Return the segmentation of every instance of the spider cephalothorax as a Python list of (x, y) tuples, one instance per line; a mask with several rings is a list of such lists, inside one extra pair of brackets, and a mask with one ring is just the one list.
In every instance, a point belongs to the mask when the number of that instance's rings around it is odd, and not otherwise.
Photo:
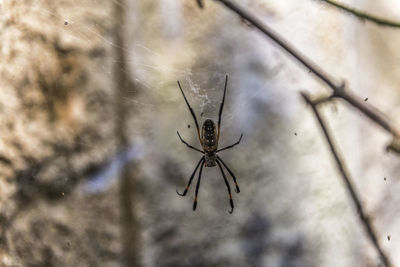
[(182, 194), (177, 191), (178, 195), (185, 196), (196, 173), (200, 165), (200, 168), (196, 188), (194, 204), (193, 205), (193, 210), (195, 210), (197, 206), (197, 199), (203, 166), (212, 167), (217, 165), (221, 171), (225, 183), (228, 190), (230, 201), (231, 209), (230, 213), (232, 213), (234, 208), (230, 186), (222, 167), (221, 162), (232, 177), (235, 184), (235, 190), (238, 194), (240, 191), (234, 174), (217, 154), (218, 152), (231, 148), (240, 143), (243, 133), (237, 142), (221, 149), (218, 149), (218, 142), (220, 135), (220, 131), (221, 117), (224, 104), (228, 78), (228, 76), (226, 76), (223, 98), (220, 107), (219, 111), (218, 128), (216, 128), (215, 124), (211, 119), (206, 119), (202, 126), (201, 136), (200, 133), (199, 126), (194, 111), (190, 106), (179, 82), (178, 84), (185, 101), (194, 120), (197, 130), (199, 140), (203, 150), (198, 149), (190, 145), (185, 141), (183, 140), (178, 131), (177, 133), (181, 141), (190, 148), (195, 150), (204, 154), (201, 158), (190, 178), (187, 186)]

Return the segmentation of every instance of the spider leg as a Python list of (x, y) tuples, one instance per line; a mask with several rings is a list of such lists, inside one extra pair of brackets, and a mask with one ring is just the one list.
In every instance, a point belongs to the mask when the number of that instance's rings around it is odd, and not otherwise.
[(177, 194), (180, 196), (185, 196), (195, 175), (195, 172), (196, 174), (198, 168), (202, 161), (204, 162), (204, 156), (203, 156), (198, 163), (190, 178), (187, 186), (182, 194), (180, 193), (176, 190)]
[(220, 169), (224, 180), (228, 190), (230, 201), (231, 211), (230, 209), (229, 213), (232, 213), (234, 208), (234, 206), (232, 198), (230, 186), (228, 182), (224, 172), (220, 163), (219, 162), (218, 158), (216, 161)]
[(229, 149), (239, 144), (243, 136), (243, 133), (242, 133), (239, 139), (236, 143), (233, 144), (218, 150), (215, 152), (218, 152)]
[(190, 145), (185, 141), (182, 139), (178, 131), (177, 132), (177, 133), (182, 143), (183, 143), (190, 148), (197, 151), (201, 153), (205, 153), (203, 151), (194, 147)]
[(200, 185), (201, 176), (203, 167), (205, 162), (204, 157), (202, 159), (203, 161), (200, 168), (197, 182), (195, 194), (195, 199), (193, 205), (193, 212), (196, 209), (197, 205), (197, 200), (198, 192)]
[(203, 144), (201, 137), (200, 139), (200, 134), (199, 125), (196, 117), (194, 112), (189, 103), (183, 91), (179, 81), (177, 81), (179, 87), (186, 103), (193, 118), (196, 126), (199, 140), (201, 145)]
[(220, 132), (220, 128), (222, 113), (224, 105), (225, 97), (227, 86), (228, 79), (228, 75), (226, 75), (226, 79), (225, 83), (224, 92), (222, 100), (219, 111), (218, 128), (217, 138), (217, 142), (219, 140)]
[(220, 162), (221, 160), (221, 162), (230, 174), (232, 177), (234, 181), (236, 187), (235, 192), (238, 193), (240, 192), (239, 186), (238, 186), (236, 178), (234, 174), (228, 167), (221, 158), (217, 155), (217, 164), (219, 160)]

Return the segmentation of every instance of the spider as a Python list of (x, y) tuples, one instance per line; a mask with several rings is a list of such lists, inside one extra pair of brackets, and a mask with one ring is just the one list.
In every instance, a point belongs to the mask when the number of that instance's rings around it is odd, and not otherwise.
[(218, 123), (217, 130), (214, 122), (210, 119), (206, 119), (202, 126), (201, 136), (200, 134), (199, 125), (196, 116), (185, 95), (178, 80), (177, 82), (185, 101), (194, 120), (197, 130), (199, 140), (203, 150), (201, 150), (185, 142), (177, 130), (177, 134), (182, 143), (183, 143), (190, 148), (204, 154), (203, 155), (191, 175), (187, 185), (183, 193), (176, 191), (179, 196), (185, 196), (188, 191), (192, 181), (200, 165), (193, 206), (193, 210), (196, 210), (197, 204), (198, 190), (199, 190), (202, 171), (203, 167), (213, 167), (218, 165), (227, 188), (229, 194), (229, 198), (231, 209), (228, 213), (233, 213), (234, 206), (231, 193), (231, 189), (221, 164), (223, 165), (232, 177), (235, 184), (235, 192), (239, 193), (240, 191), (235, 175), (217, 154), (217, 153), (231, 148), (239, 144), (244, 134), (242, 134), (237, 142), (233, 144), (220, 149), (218, 149), (218, 143), (220, 135), (220, 131), (221, 117), (223, 109), (228, 79), (228, 74), (226, 77), (224, 91), (222, 101), (220, 105)]

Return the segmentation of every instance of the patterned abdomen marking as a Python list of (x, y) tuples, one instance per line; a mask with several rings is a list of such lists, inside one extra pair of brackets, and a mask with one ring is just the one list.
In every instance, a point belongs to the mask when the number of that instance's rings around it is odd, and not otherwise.
[(207, 119), (204, 123), (202, 129), (203, 148), (205, 153), (205, 161), (206, 167), (212, 167), (216, 165), (215, 160), (216, 160), (217, 140), (217, 136), (216, 129), (215, 125), (213, 121), (209, 119)]
[(203, 146), (206, 153), (207, 152), (215, 152), (217, 149), (217, 142), (216, 137), (217, 139), (216, 129), (215, 125), (213, 121), (209, 119), (207, 119), (204, 123), (202, 129)]

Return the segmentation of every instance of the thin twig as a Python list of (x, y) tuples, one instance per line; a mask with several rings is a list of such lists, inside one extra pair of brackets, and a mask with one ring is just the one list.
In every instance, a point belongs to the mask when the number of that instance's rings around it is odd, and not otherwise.
[(379, 25), (384, 26), (399, 28), (400, 28), (400, 23), (398, 22), (392, 21), (385, 18), (380, 18), (378, 17), (364, 12), (337, 2), (336, 1), (328, 0), (319, 0), (331, 5), (339, 9), (355, 16), (362, 20), (367, 20)]
[(334, 100), (335, 96), (334, 95), (331, 95), (327, 96), (321, 96), (317, 98), (313, 99), (313, 103), (316, 105), (323, 104), (323, 103), (332, 102)]
[(321, 68), (309, 59), (286, 40), (256, 17), (249, 11), (230, 0), (214, 0), (223, 4), (228, 8), (238, 14), (242, 18), (246, 20), (271, 39), (287, 52), (295, 58), (309, 70), (329, 87), (331, 88), (335, 97), (340, 97), (358, 109), (366, 115), (373, 121), (395, 137), (400, 137), (400, 131), (384, 114), (374, 107), (364, 102), (363, 99), (353, 94), (344, 87), (346, 87), (343, 82), (338, 84), (332, 77)]
[(350, 175), (344, 162), (339, 154), (338, 149), (335, 147), (334, 142), (324, 121), (319, 113), (317, 108), (317, 104), (312, 101), (306, 93), (301, 93), (306, 103), (310, 104), (315, 115), (326, 138), (327, 143), (328, 143), (344, 182), (347, 188), (353, 202), (356, 207), (357, 213), (373, 245), (377, 251), (384, 265), (388, 267), (393, 265), (390, 260), (381, 247), (376, 234), (369, 217), (364, 210), (359, 197), (356, 191), (354, 186), (351, 181)]

